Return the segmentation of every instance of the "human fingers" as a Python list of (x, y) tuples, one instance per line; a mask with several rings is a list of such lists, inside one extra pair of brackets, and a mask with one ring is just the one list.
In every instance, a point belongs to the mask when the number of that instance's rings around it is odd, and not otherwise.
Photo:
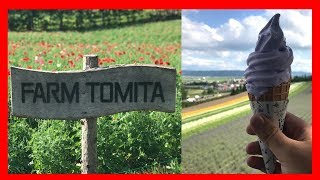
[(267, 117), (260, 113), (258, 113), (253, 116), (250, 121), (250, 125), (252, 129), (260, 139), (261, 141), (265, 143), (276, 156), (280, 159), (282, 158), (280, 157), (285, 157), (288, 150), (290, 150), (291, 146), (291, 144), (290, 146), (292, 140), (285, 136), (280, 130), (280, 129), (273, 124), (271, 119), (268, 119)]
[[(265, 165), (262, 157), (258, 156), (249, 156), (247, 159), (247, 165), (252, 168), (259, 170), (265, 173), (266, 173)], [(274, 173), (276, 174), (281, 173), (281, 164), (278, 162), (277, 161), (275, 167), (275, 171)]]
[(252, 155), (259, 155), (263, 154), (261, 152), (260, 146), (258, 141), (254, 141), (256, 142), (252, 142), (248, 144), (247, 143), (246, 150), (247, 154)]

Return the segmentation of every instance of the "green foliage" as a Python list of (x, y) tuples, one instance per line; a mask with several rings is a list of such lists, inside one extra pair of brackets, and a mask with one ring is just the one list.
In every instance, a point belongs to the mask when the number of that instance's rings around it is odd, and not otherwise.
[(212, 88), (208, 88), (207, 90), (207, 94), (213, 94), (214, 93), (214, 89)]
[(187, 99), (188, 91), (185, 87), (184, 85), (181, 86), (182, 100), (183, 100)]
[(235, 95), (246, 91), (245, 85), (239, 85), (241, 86), (232, 89), (230, 95)]
[[(159, 162), (155, 162), (150, 165), (148, 165), (134, 169), (130, 169), (129, 171), (125, 171), (125, 173), (136, 174), (136, 173), (149, 174), (180, 174), (182, 169), (180, 164), (181, 162), (181, 160), (176, 158), (169, 161)], [(166, 164), (168, 165), (163, 165)]]
[[(97, 144), (98, 152), (98, 173), (137, 173), (146, 171), (164, 171), (168, 173), (178, 173), (179, 167), (176, 166), (180, 161), (176, 162), (175, 166), (172, 165), (172, 159), (180, 159), (181, 155), (180, 138), (181, 140), (181, 128), (180, 113), (142, 112), (127, 112), (99, 118), (98, 123), (98, 140)], [(10, 173), (80, 173), (81, 145), (81, 129), (79, 121), (41, 120), (37, 120), (39, 127), (34, 130), (30, 128), (26, 120), (19, 120), (10, 126), (9, 149), (10, 147)], [(29, 138), (25, 138), (29, 135)]]
[(9, 160), (9, 173), (26, 173), (30, 172), (33, 168), (33, 164), (31, 162), (32, 160), (30, 156), (31, 152), (32, 152), (30, 147), (29, 144), (33, 130), (28, 124), (26, 119), (21, 119), (12, 117), (14, 118), (10, 119), (9, 120), (9, 134), (8, 138), (9, 142), (9, 150), (8, 148), (9, 154), (8, 158)]
[(40, 120), (39, 126), (32, 136), (30, 144), (32, 151), (32, 156), (34, 168), (35, 173), (80, 173), (80, 167), (79, 165), (81, 157), (81, 138), (80, 134), (81, 130), (79, 121)]
[(308, 81), (312, 81), (312, 77), (310, 74), (309, 76), (305, 75), (303, 76), (294, 76), (291, 80), (291, 82), (299, 82)]
[(181, 123), (179, 120), (179, 113), (174, 113), (170, 114), (157, 112), (131, 112), (129, 113), (122, 113), (114, 115), (111, 117), (105, 117), (99, 118), (98, 129), (98, 144), (99, 164), (98, 171), (101, 173), (120, 173), (130, 171), (130, 169), (134, 169), (155, 163), (156, 162), (168, 161), (179, 156), (180, 159), (180, 127)]
[(159, 21), (177, 19), (181, 18), (181, 10), (9, 10), (9, 31), (54, 31), (77, 30), (81, 31), (85, 30), (89, 30), (101, 28), (112, 28), (130, 25), (135, 24), (142, 24), (142, 23)]

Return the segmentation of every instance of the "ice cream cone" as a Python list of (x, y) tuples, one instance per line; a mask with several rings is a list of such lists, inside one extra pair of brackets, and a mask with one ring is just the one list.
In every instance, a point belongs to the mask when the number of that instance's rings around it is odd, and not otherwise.
[[(247, 59), (247, 63), (248, 67), (245, 71), (244, 75), (246, 79), (246, 86), (251, 106), (253, 113), (262, 113), (269, 117), (270, 121), (282, 131), (283, 128), (288, 101), (288, 97), (290, 85), (291, 69), (291, 65), (293, 61), (293, 52), (291, 48), (286, 45), (286, 40), (285, 38), (279, 22), (280, 14), (275, 14), (259, 33), (258, 40), (254, 52), (250, 53)], [(267, 173), (274, 173), (275, 171), (276, 158), (267, 146), (263, 142), (259, 140), (259, 142)]]
[[(269, 89), (269, 91), (265, 93), (256, 100), (255, 96), (249, 93), (248, 94), (252, 111), (255, 113), (263, 113), (272, 120), (275, 126), (278, 126), (281, 131), (283, 130), (284, 121), (285, 119), (288, 101), (288, 97), (290, 85), (290, 81), (289, 81)], [(263, 142), (259, 140), (259, 143), (263, 158), (265, 165), (266, 171), (271, 174), (275, 172), (276, 158), (272, 152)]]
[(282, 83), (279, 85), (269, 89), (267, 92), (262, 95), (256, 100), (255, 96), (249, 93), (248, 94), (249, 100), (252, 101), (280, 101), (287, 100), (288, 98), (288, 97), (290, 86), (291, 81), (290, 80), (287, 82)]

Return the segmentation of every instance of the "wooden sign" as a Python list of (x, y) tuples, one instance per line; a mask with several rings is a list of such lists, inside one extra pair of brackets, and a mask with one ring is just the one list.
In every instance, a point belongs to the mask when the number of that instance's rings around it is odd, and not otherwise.
[(14, 116), (35, 118), (56, 119), (76, 119), (96, 117), (134, 110), (153, 110), (167, 112), (175, 112), (176, 84), (176, 69), (149, 65), (125, 65), (106, 68), (99, 68), (82, 71), (58, 72), (50, 72), (30, 70), (21, 68), (11, 67), (12, 113)]

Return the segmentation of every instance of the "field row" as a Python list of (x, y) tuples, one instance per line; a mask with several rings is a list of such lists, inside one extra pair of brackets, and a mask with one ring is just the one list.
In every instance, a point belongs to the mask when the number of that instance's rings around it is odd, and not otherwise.
[[(241, 101), (236, 104), (229, 106), (216, 106), (220, 107), (215, 110), (216, 111), (209, 112), (188, 118), (182, 122), (187, 121), (187, 123), (183, 123), (182, 128), (182, 134), (184, 135), (188, 135), (193, 134), (200, 131), (200, 130), (212, 128), (212, 127), (217, 126), (217, 123), (220, 122), (220, 124), (229, 120), (234, 119), (234, 117), (240, 117), (245, 115), (249, 113), (250, 111), (250, 107), (248, 99), (246, 97), (247, 101), (241, 102)], [(295, 83), (291, 86), (290, 91), (291, 94), (298, 90), (307, 84), (305, 82), (301, 82), (299, 83)]]
[[(251, 116), (251, 112), (249, 115), (234, 118), (230, 122), (221, 124), (217, 128), (212, 128), (184, 138), (182, 140), (182, 168), (183, 173), (255, 173), (259, 172), (249, 168), (246, 164), (246, 156), (245, 148), (246, 144), (257, 139), (255, 136), (248, 135), (245, 130)], [(292, 88), (296, 90), (297, 94), (289, 97), (288, 111), (309, 122), (310, 122), (312, 117), (311, 108), (311, 84), (307, 83), (303, 88), (297, 88), (293, 86)]]

